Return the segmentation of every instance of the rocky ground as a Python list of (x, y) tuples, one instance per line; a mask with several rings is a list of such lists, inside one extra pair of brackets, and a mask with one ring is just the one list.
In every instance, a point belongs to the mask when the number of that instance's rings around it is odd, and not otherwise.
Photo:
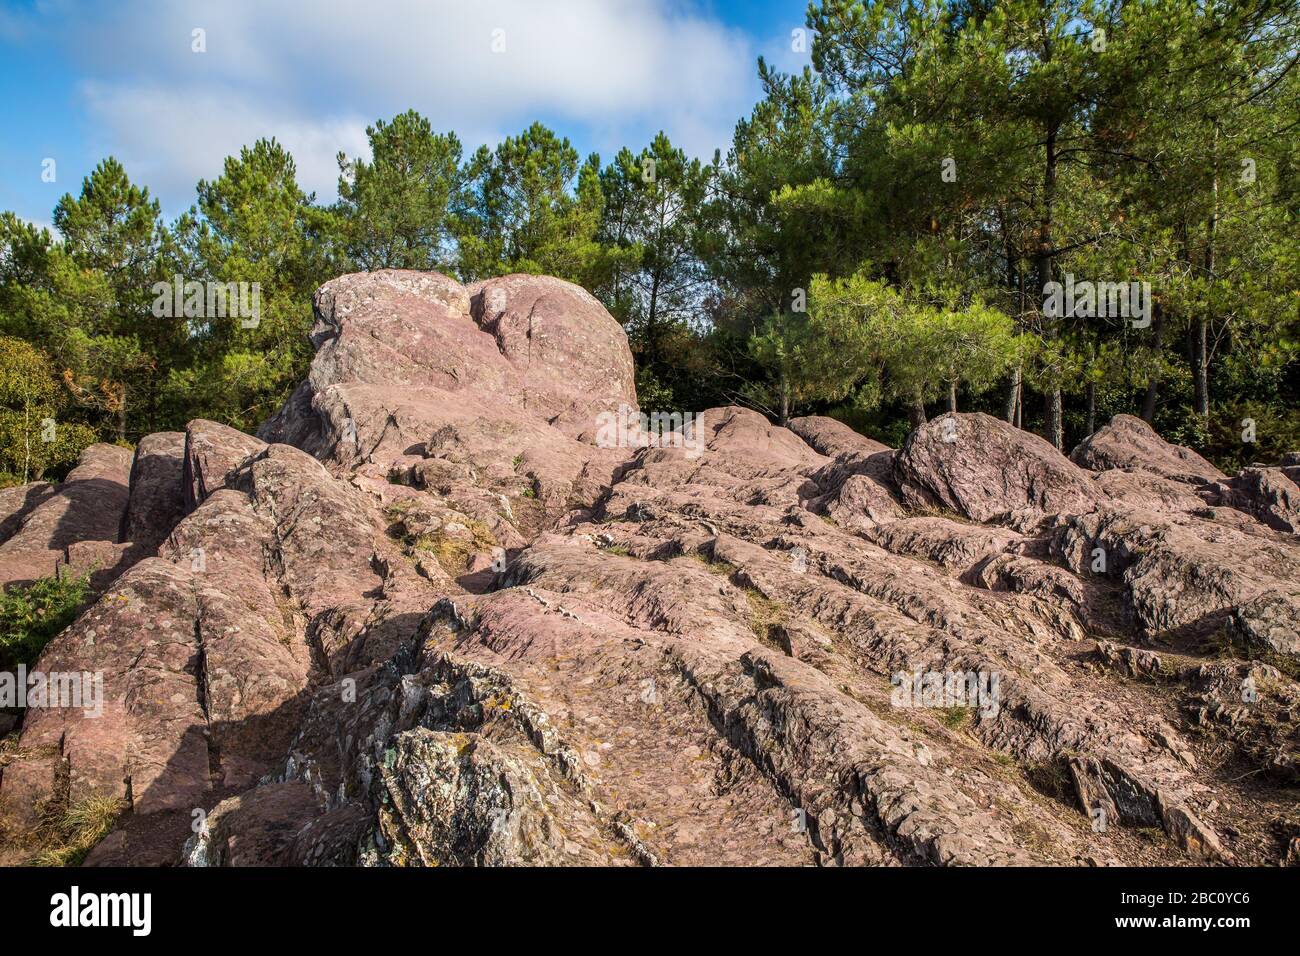
[(94, 445), (64, 483), (0, 491), (0, 579), (16, 584), (53, 573), (93, 571), (94, 602), (40, 657), (42, 671), (103, 672), (104, 713), (32, 707), (0, 751), (3, 862), (29, 859), (45, 818), (92, 796), (120, 798), (125, 812), (86, 860), (92, 864), (681, 864), (1279, 864), (1300, 858), (1297, 739), (1300, 716), (1300, 458), (1230, 476), (1123, 415), (1065, 457), (1039, 438), (982, 414), (943, 416), (914, 431), (896, 452), (827, 418), (797, 418), (784, 429), (741, 407), (707, 409), (684, 447), (644, 447), (635, 421), (623, 447), (599, 447), (601, 416), (637, 406), (624, 332), (586, 292), (553, 278), (510, 276), (467, 287), (436, 274), (391, 271), (338, 278), (318, 291), (311, 376), (255, 438), (207, 421), (144, 439), (135, 453)]

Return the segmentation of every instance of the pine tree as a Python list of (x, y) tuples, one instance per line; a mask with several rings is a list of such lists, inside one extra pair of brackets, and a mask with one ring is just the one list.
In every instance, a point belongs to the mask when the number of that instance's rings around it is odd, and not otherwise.
[(453, 226), (459, 245), (458, 269), (466, 282), (512, 272), (554, 275), (594, 289), (609, 273), (609, 263), (595, 237), (600, 224), (603, 201), (599, 179), (599, 158), (593, 155), (583, 164), (569, 141), (536, 122), (519, 136), (506, 138), (494, 151), (482, 146), (467, 163), (463, 173), (465, 188)]
[(454, 133), (435, 134), (428, 120), (411, 109), (387, 123), (381, 120), (367, 130), (372, 156), (369, 162), (339, 154), (339, 212), (346, 253), (355, 268), (369, 271), (386, 268), (449, 270), (453, 264), (450, 219), (461, 190), (461, 145)]
[(715, 168), (687, 158), (661, 131), (638, 155), (625, 147), (601, 173), (600, 181), (604, 202), (601, 226), (596, 238), (607, 251), (610, 272), (608, 281), (596, 290), (609, 309), (628, 329), (643, 379), (688, 388), (682, 367), (691, 365), (691, 358), (678, 344), (692, 345), (690, 323), (702, 313), (704, 300), (714, 287), (699, 251), (705, 239), (703, 212)]

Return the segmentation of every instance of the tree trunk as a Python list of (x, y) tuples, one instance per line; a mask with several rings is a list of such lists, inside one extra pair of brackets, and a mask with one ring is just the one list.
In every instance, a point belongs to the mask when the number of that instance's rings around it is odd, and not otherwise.
[[(1147, 390), (1144, 399), (1141, 414), (1142, 419), (1149, 424), (1153, 424), (1158, 396), (1159, 378), (1158, 373), (1153, 371), (1149, 376)], [(1162, 347), (1163, 335), (1163, 311), (1158, 301), (1153, 306), (1154, 315), (1153, 322), (1153, 331), (1155, 351), (1158, 355)]]
[[(1039, 237), (1037, 253), (1037, 270), (1040, 296), (1045, 295), (1047, 284), (1051, 281), (1053, 249), (1053, 206), (1056, 184), (1056, 169), (1057, 165), (1056, 144), (1057, 130), (1053, 128), (1047, 131), (1045, 139), (1045, 162), (1043, 186), (1043, 212), (1039, 226)], [(1059, 385), (1053, 383), (1044, 394), (1045, 408), (1045, 437), (1059, 450), (1063, 450), (1062, 397)], [(1046, 327), (1043, 334), (1053, 339), (1059, 335), (1059, 329), (1053, 324), (1049, 331)], [(1063, 317), (1058, 317), (1055, 322), (1063, 321)]]
[[(27, 484), (29, 480), (31, 453), (30, 410), (29, 392), (25, 386), (24, 391), (24, 426), (23, 430), (24, 440), (24, 451), (23, 484)], [(26, 377), (23, 386), (28, 384)]]
[(954, 414), (958, 412), (957, 399), (957, 385), (956, 381), (949, 381), (948, 408), (949, 412)]
[(1096, 431), (1096, 382), (1090, 379), (1086, 388), (1086, 396), (1087, 410), (1085, 430), (1087, 436), (1091, 436)]
[(1004, 420), (1011, 424), (1015, 424), (1016, 413), (1021, 383), (1021, 370), (1018, 365), (1013, 371), (1007, 392), (1004, 414)]
[(117, 415), (117, 438), (119, 442), (125, 442), (126, 438), (127, 396), (127, 387), (124, 382), (121, 387), (121, 399)]
[(659, 360), (659, 351), (658, 332), (656, 328), (657, 314), (657, 303), (660, 278), (657, 269), (653, 277), (648, 311), (646, 321), (646, 334), (649, 363), (652, 368), (657, 368)]
[(913, 429), (918, 428), (925, 424), (927, 419), (923, 402), (919, 394), (915, 395), (909, 408), (909, 420)]
[(1146, 393), (1144, 397), (1141, 414), (1141, 418), (1149, 424), (1153, 424), (1155, 409), (1158, 398), (1158, 387), (1159, 383), (1157, 375), (1151, 375), (1148, 380), (1148, 384)]
[(1045, 418), (1044, 429), (1047, 440), (1057, 449), (1064, 451), (1062, 394), (1059, 387), (1054, 387), (1045, 394)]
[(1203, 418), (1209, 417), (1207, 342), (1208, 319), (1202, 311), (1196, 319), (1193, 330), (1192, 353), (1192, 361), (1194, 392), (1194, 409), (1196, 414)]
[[(1206, 419), (1209, 413), (1207, 335), (1209, 320), (1205, 310), (1199, 310), (1194, 327), (1191, 354), (1194, 391), (1194, 413)], [(1212, 154), (1213, 182), (1213, 207), (1207, 227), (1207, 242), (1205, 254), (1205, 270), (1211, 286), (1210, 295), (1212, 302), (1215, 267), (1215, 248), (1219, 215), (1219, 178), (1217, 166), (1217, 149), (1219, 130), (1216, 122), (1214, 133), (1214, 146)]]
[(783, 373), (780, 383), (780, 420), (779, 424), (783, 427), (787, 426), (789, 421), (790, 401), (790, 395), (788, 381)]

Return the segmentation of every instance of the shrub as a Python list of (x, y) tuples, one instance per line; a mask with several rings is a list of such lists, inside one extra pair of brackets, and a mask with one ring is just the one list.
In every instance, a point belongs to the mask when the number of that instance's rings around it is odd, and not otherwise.
[(50, 577), (41, 579), (25, 587), (15, 587), (0, 595), (0, 667), (13, 667), (34, 662), (49, 641), (75, 620), (88, 588), (88, 575), (73, 578)]

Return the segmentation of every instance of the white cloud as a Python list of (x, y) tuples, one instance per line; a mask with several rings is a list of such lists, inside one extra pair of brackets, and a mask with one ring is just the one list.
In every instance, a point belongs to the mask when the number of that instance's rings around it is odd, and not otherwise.
[(336, 155), (340, 149), (352, 156), (366, 152), (365, 119), (341, 117), (315, 121), (289, 110), (277, 110), (274, 103), (251, 102), (241, 94), (203, 90), (166, 89), (89, 83), (82, 89), (92, 115), (108, 134), (99, 151), (116, 155), (125, 163), (133, 179), (145, 184), (162, 197), (189, 196), (199, 179), (219, 177), (224, 159), (260, 138), (274, 137), (295, 156), (301, 188), (327, 198), (334, 195), (338, 171)]
[[(616, 144), (636, 146), (660, 127), (691, 152), (705, 157), (728, 143), (736, 119), (751, 108), (756, 92), (753, 45), (746, 36), (674, 0), (480, 0), (476, 2), (422, 2), (418, 0), (320, 0), (310, 3), (269, 3), (264, 0), (227, 0), (220, 5), (142, 0), (100, 9), (67, 0), (59, 18), (77, 25), (70, 35), (88, 77), (83, 88), (95, 138), (171, 204), (188, 201), (195, 180), (217, 174), (223, 157), (260, 136), (274, 134), (295, 153), (303, 185), (327, 199), (334, 195), (337, 151), (361, 152), (366, 124), (413, 106), (472, 148), (541, 117), (563, 133), (576, 131), (605, 154)], [(190, 52), (193, 29), (205, 29), (207, 53)], [(504, 51), (493, 52), (493, 40), (504, 41)]]

